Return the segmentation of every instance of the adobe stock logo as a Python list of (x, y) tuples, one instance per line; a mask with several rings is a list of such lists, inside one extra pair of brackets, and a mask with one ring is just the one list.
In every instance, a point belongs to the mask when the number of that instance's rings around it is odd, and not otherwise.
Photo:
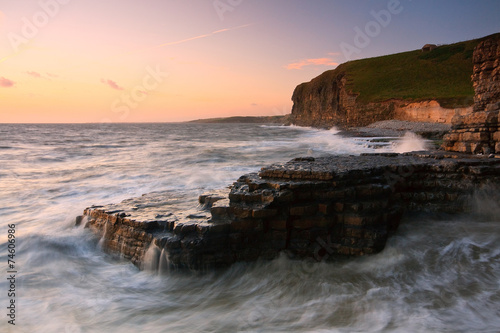
[[(160, 67), (158, 65), (154, 68), (147, 66), (145, 70), (147, 73), (143, 78), (141, 84), (138, 84), (129, 91), (124, 93), (112, 103), (111, 108), (112, 112), (120, 115), (119, 119), (122, 121), (128, 117), (132, 109), (136, 109), (139, 105), (142, 102), (147, 98), (150, 93), (157, 89), (164, 81), (170, 73), (161, 71)], [(103, 119), (103, 122), (108, 122), (110, 119)]]
[(359, 26), (354, 27), (355, 37), (354, 35), (353, 45), (343, 42), (340, 44), (340, 48), (347, 61), (352, 59), (353, 54), (359, 54), (361, 50), (369, 46), (372, 38), (379, 36), (383, 28), (385, 28), (391, 23), (393, 16), (400, 14), (404, 10), (399, 0), (388, 0), (387, 9), (383, 9), (378, 12), (374, 10), (370, 11), (370, 15), (374, 18), (374, 20), (367, 22), (363, 30)]
[(41, 0), (39, 2), (40, 10), (34, 13), (31, 18), (24, 17), (21, 19), (22, 25), (20, 34), (12, 32), (8, 32), (8, 38), (12, 47), (17, 54), (21, 45), (26, 44), (37, 36), (40, 30), (49, 24), (50, 20), (57, 16), (59, 13), (62, 5), (66, 5), (72, 0)]
[(240, 5), (244, 1), (242, 0), (215, 0), (213, 3), (214, 8), (216, 11), (221, 21), (225, 20), (224, 19), (224, 16), (226, 12), (233, 12), (236, 7)]

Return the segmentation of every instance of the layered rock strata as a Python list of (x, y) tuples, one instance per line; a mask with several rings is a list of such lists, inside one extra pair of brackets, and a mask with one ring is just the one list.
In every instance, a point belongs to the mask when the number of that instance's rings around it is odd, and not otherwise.
[(405, 103), (404, 102), (396, 103), (394, 114), (394, 119), (417, 122), (437, 123), (446, 124), (451, 124), (454, 116), (462, 116), (471, 113), (473, 109), (472, 107), (450, 108), (444, 108), (435, 100), (428, 101)]
[[(358, 95), (348, 90), (346, 86), (347, 80), (341, 64), (335, 71), (326, 72), (311, 81), (297, 86), (292, 97), (293, 105), (291, 114), (288, 120), (290, 124), (323, 128), (329, 128), (334, 126), (342, 128), (366, 126), (375, 122), (394, 119), (408, 121), (451, 124), (453, 117), (457, 115), (461, 116), (472, 112), (472, 107), (444, 108), (435, 100), (429, 100), (417, 102), (395, 99), (373, 103), (361, 103), (357, 101)], [(335, 72), (337, 75), (330, 78)]]
[(484, 41), (478, 44), (475, 49), (473, 57), (474, 65), (474, 71), (472, 77), (473, 85), (475, 90), (474, 107), (472, 112), (464, 116), (456, 116), (453, 120), (453, 127), (451, 132), (445, 138), (445, 142), (443, 146), (445, 150), (477, 154), (500, 153), (500, 43), (500, 39), (496, 37)]
[[(356, 102), (358, 94), (350, 92), (346, 87), (347, 81), (346, 74), (343, 69), (343, 65), (340, 65), (335, 71), (328, 71), (315, 78), (309, 82), (301, 84), (295, 88), (292, 96), (293, 106), (289, 120), (291, 124), (302, 126), (309, 126), (321, 128), (329, 128), (333, 126), (345, 127), (364, 126), (377, 121), (385, 120), (394, 118), (394, 112), (396, 105), (400, 105), (398, 101), (391, 101), (376, 103), (361, 104)], [(335, 74), (332, 79), (332, 74)]]
[(101, 237), (103, 249), (125, 256), (141, 268), (146, 261), (154, 261), (154, 266), (200, 269), (227, 266), (235, 262), (274, 258), (282, 251), (296, 258), (313, 258), (318, 261), (327, 260), (338, 255), (355, 256), (380, 252), (384, 247), (388, 236), (396, 230), (403, 215), (412, 212), (462, 212), (470, 209), (470, 197), (476, 189), (485, 186), (498, 186), (500, 182), (500, 158), (472, 158), (466, 155), (435, 152), (410, 154), (370, 154), (359, 156), (333, 156), (321, 158), (301, 158), (263, 168), (259, 173), (242, 176), (233, 185), (227, 198), (216, 196), (201, 196), (198, 211), (181, 218), (172, 206), (172, 194), (155, 193), (128, 200), (120, 204), (87, 208), (79, 220)]

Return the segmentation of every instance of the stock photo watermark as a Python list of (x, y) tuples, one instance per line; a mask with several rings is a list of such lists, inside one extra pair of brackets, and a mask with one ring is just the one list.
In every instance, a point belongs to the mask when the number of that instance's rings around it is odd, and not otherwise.
[(221, 21), (225, 20), (225, 14), (229, 12), (233, 12), (236, 8), (237, 7), (242, 4), (244, 0), (217, 0), (213, 1), (213, 6)]
[(395, 193), (397, 189), (397, 185), (406, 183), (410, 178), (416, 172), (417, 162), (418, 164), (418, 159), (412, 156), (409, 162), (409, 164), (405, 165), (401, 165), (393, 170), (387, 169), (384, 173), (384, 177), (392, 192)]
[[(138, 108), (140, 103), (144, 101), (148, 96), (151, 93), (157, 89), (165, 80), (169, 76), (169, 72), (163, 72), (158, 64), (154, 67), (148, 66), (145, 68), (146, 74), (143, 78), (140, 84), (135, 85), (133, 88), (126, 92), (122, 93), (120, 97), (114, 100), (111, 106), (111, 111), (119, 116), (119, 121), (124, 121), (130, 114), (131, 110)], [(106, 118), (101, 121), (102, 123), (111, 121), (111, 119)], [(122, 90), (122, 88), (118, 88), (118, 90)]]
[(6, 293), (8, 297), (7, 315), (8, 321), (7, 319), (8, 324), (15, 326), (16, 324), (16, 316), (17, 308), (16, 297), (17, 273), (18, 275), (16, 260), (16, 224), (9, 224), (8, 227), (7, 240), (8, 238), (7, 247), (7, 272), (6, 270), (8, 284), (8, 288)]
[(53, 18), (54, 19), (60, 12), (62, 6), (69, 4), (72, 0), (40, 0), (38, 3), (40, 8), (30, 17), (25, 16), (21, 18), (22, 24), (21, 29), (19, 33), (13, 32), (9, 32), (7, 36), (14, 51), (19, 52), (21, 46), (27, 44), (37, 36), (40, 32), (40, 30), (47, 26)]
[[(248, 315), (242, 317), (240, 321), (240, 329), (246, 331), (248, 330), (259, 329), (268, 323), (280, 317), (279, 309), (283, 308), (284, 304), (272, 296), (264, 297), (249, 304)], [(318, 253), (318, 258), (315, 252), (315, 258), (302, 258), (298, 260), (292, 259), (293, 269), (287, 272), (286, 277), (286, 281), (302, 281), (306, 278), (310, 278), (317, 274), (320, 274), (321, 266), (319, 262), (327, 261), (325, 260), (329, 257)], [(324, 240), (318, 242), (319, 246), (323, 249)], [(329, 249), (325, 249), (325, 252), (329, 252)], [(327, 242), (330, 243), (330, 239), (328, 238)]]
[(355, 33), (352, 44), (343, 42), (339, 45), (342, 53), (347, 61), (352, 60), (353, 54), (360, 54), (363, 49), (369, 46), (373, 38), (378, 37), (384, 29), (388, 27), (394, 16), (400, 15), (404, 8), (399, 0), (389, 0), (387, 4), (387, 8), (378, 11), (374, 10), (370, 11), (370, 14), (373, 20), (367, 22), (363, 28), (356, 26), (353, 29)]
[(327, 240), (323, 240), (321, 237), (317, 237), (316, 242), (317, 244), (315, 248), (314, 253), (313, 255), (315, 260), (318, 262), (326, 261), (329, 257), (329, 256), (334, 254), (336, 250), (339, 247), (338, 244), (334, 244), (331, 240), (331, 236), (329, 234), (326, 239)]

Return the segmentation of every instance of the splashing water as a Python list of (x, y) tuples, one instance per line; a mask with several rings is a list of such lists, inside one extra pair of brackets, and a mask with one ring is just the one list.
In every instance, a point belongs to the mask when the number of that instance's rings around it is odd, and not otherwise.
[(169, 256), (168, 252), (164, 249), (162, 249), (160, 254), (158, 270), (160, 274), (170, 273), (170, 263)]
[(416, 134), (412, 132), (406, 132), (404, 136), (398, 141), (393, 144), (393, 148), (394, 152), (398, 153), (402, 153), (416, 151), (420, 151), (429, 149), (428, 141), (424, 139)]
[[(199, 274), (169, 270), (169, 257), (152, 243), (146, 256), (147, 270), (141, 271), (128, 261), (107, 254), (98, 247), (99, 239), (86, 229), (74, 227), (74, 218), (90, 205), (112, 203), (154, 191), (170, 191), (173, 205), (187, 214), (183, 207), (196, 206), (198, 194), (224, 188), (244, 173), (258, 171), (262, 166), (306, 155), (370, 153), (393, 147), (372, 148), (368, 138), (344, 138), (332, 131), (286, 127), (268, 127), (246, 124), (202, 124), (10, 125), (0, 125), (0, 235), (7, 235), (7, 224), (15, 223), (18, 251), (15, 260), (19, 267), (19, 320), (13, 332), (381, 332), (500, 332), (500, 227), (498, 199), (491, 194), (500, 192), (496, 188), (474, 197), (480, 216), (457, 216), (447, 220), (430, 220), (426, 217), (414, 216), (403, 222), (397, 234), (390, 238), (384, 251), (377, 255), (332, 263), (304, 263), (290, 260), (283, 256), (275, 260), (236, 264), (225, 270)], [(0, 279), (0, 306), (6, 307), (7, 278)], [(6, 237), (0, 243), (2, 262), (7, 263)], [(0, 332), (9, 332), (5, 319), (0, 320)], [(411, 144), (406, 150), (422, 149)]]
[(102, 235), (98, 243), (98, 247), (101, 249), (104, 249), (106, 244), (106, 238), (108, 231), (108, 222), (106, 221), (104, 226), (104, 230)]
[(143, 262), (142, 266), (144, 270), (152, 272), (156, 272), (158, 270), (160, 262), (160, 257), (162, 250), (156, 245), (155, 245), (153, 241), (149, 246), (144, 255)]

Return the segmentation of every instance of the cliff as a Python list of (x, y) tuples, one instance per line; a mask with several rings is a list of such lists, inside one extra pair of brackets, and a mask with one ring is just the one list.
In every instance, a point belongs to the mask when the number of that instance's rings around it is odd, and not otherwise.
[(346, 87), (348, 77), (346, 65), (340, 65), (336, 70), (326, 72), (314, 79), (308, 83), (303, 83), (295, 88), (292, 98), (294, 104), (292, 110), (290, 121), (293, 124), (302, 126), (323, 127), (330, 127), (336, 125), (343, 127), (352, 126), (363, 126), (378, 120), (384, 120), (393, 118), (394, 112), (394, 103), (375, 103), (361, 104), (356, 102), (358, 94), (352, 92)]
[(445, 137), (444, 149), (451, 151), (488, 154), (493, 153), (500, 153), (500, 35), (496, 35), (477, 45), (474, 54), (474, 69), (472, 77), (473, 85), (475, 90), (474, 107), (472, 111), (462, 116), (456, 116), (453, 120), (453, 125), (451, 133)]
[[(294, 258), (312, 258), (318, 261), (329, 260), (339, 255), (354, 256), (376, 253), (383, 249), (388, 238), (397, 228), (404, 214), (420, 212), (469, 212), (473, 210), (475, 194), (484, 190), (483, 201), (498, 202), (500, 179), (500, 155), (487, 154), (500, 151), (499, 115), (500, 111), (500, 34), (479, 43), (474, 51), (474, 67), (473, 84), (475, 91), (475, 106), (467, 115), (454, 117), (454, 130), (447, 136), (444, 146), (449, 152), (441, 151), (398, 154), (366, 154), (359, 156), (327, 156), (319, 158), (306, 157), (262, 168), (260, 172), (242, 176), (232, 186), (227, 198), (219, 196), (201, 196), (197, 213), (185, 217), (183, 208), (175, 211), (168, 194), (154, 193), (115, 204), (87, 208), (76, 222), (89, 228), (102, 238), (100, 242), (104, 250), (120, 254), (140, 267), (159, 269), (179, 268), (204, 269), (229, 265), (236, 262), (276, 258), (282, 251)], [(346, 92), (346, 75), (341, 72), (347, 67), (342, 65), (334, 80), (328, 80), (332, 72), (323, 75), (306, 85), (297, 87), (296, 97), (301, 104), (315, 105), (321, 110), (341, 110), (346, 117), (341, 117), (342, 113), (312, 112), (314, 120), (305, 115), (303, 119), (322, 126), (327, 121), (363, 122), (366, 115), (351, 114), (340, 106), (353, 101), (354, 97)], [(302, 99), (309, 93), (323, 98)], [(483, 153), (480, 157), (465, 153)]]
[(462, 115), (472, 112), (474, 90), (470, 78), (473, 71), (472, 53), (477, 44), (489, 37), (448, 45), (444, 45), (427, 52), (419, 50), (379, 57), (348, 62), (322, 74), (309, 82), (298, 85), (292, 95), (293, 107), (289, 123), (302, 126), (327, 127), (335, 126), (344, 127), (365, 126), (373, 122), (392, 119), (449, 123), (455, 114)]

